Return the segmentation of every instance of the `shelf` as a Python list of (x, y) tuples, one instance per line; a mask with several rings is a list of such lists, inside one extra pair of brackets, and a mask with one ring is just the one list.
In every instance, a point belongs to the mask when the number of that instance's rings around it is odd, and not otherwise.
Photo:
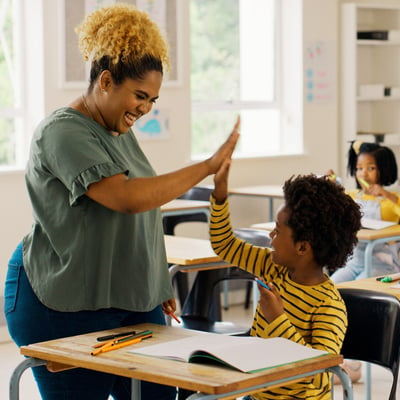
[[(388, 146), (396, 148), (395, 154), (399, 159), (400, 129), (400, 96), (398, 92), (400, 85), (400, 40), (393, 34), (389, 40), (380, 40), (358, 39), (356, 33), (364, 31), (382, 31), (395, 32), (400, 31), (400, 6), (372, 5), (353, 3), (342, 3), (341, 40), (341, 59), (342, 63), (341, 72), (341, 135), (340, 139), (342, 152), (341, 161), (341, 169), (346, 165), (346, 150), (348, 142), (353, 140), (376, 141)], [(360, 96), (360, 86), (382, 86), (379, 92), (365, 92), (365, 96)], [(396, 90), (392, 90), (392, 96), (384, 96), (385, 86)]]
[(362, 39), (360, 40), (356, 40), (356, 44), (362, 46), (398, 46), (400, 45), (400, 41), (379, 40), (366, 40)]
[(357, 97), (357, 101), (360, 102), (383, 102), (400, 101), (400, 96), (395, 96), (397, 97), (391, 96), (384, 96), (380, 97)]

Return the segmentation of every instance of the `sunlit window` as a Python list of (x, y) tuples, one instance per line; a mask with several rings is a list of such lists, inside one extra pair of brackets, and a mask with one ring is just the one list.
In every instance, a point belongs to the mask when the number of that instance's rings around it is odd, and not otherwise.
[(24, 163), (23, 146), (24, 117), (23, 119), (23, 95), (22, 50), (21, 39), (22, 27), (21, 23), (22, 17), (21, 2), (17, 0), (0, 0), (0, 166), (16, 166)]
[[(289, 138), (283, 130), (287, 116), (287, 110), (283, 110), (283, 102), (281, 64), (284, 53), (282, 46), (282, 0), (191, 0), (190, 18), (191, 30), (191, 46), (192, 154), (193, 159), (203, 157), (213, 152), (226, 136), (237, 115), (241, 116), (241, 138), (235, 154), (242, 157), (252, 157), (274, 155), (300, 151), (301, 140), (295, 140), (295, 147), (287, 145)], [(301, 131), (297, 131), (297, 136), (301, 136)]]

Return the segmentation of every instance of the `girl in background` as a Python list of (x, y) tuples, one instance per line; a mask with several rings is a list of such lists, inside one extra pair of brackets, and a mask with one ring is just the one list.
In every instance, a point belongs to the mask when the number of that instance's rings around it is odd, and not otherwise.
[[(394, 154), (390, 148), (378, 144), (358, 141), (353, 141), (348, 152), (348, 174), (355, 177), (357, 189), (346, 192), (360, 205), (364, 217), (379, 220), (399, 222), (400, 212), (400, 195), (394, 191), (389, 191), (384, 187), (394, 184), (397, 180), (398, 169)], [(400, 272), (398, 253), (398, 243), (384, 243), (374, 247), (371, 276), (385, 275)], [(344, 267), (337, 270), (330, 278), (336, 283), (358, 279), (367, 277), (365, 272), (364, 257), (366, 243), (358, 243), (351, 258)], [(334, 174), (333, 170), (329, 172), (330, 176)]]
[[(348, 163), (347, 168), (349, 175), (355, 177), (357, 189), (346, 192), (359, 204), (364, 217), (379, 220), (399, 222), (400, 210), (400, 194), (388, 190), (383, 187), (394, 184), (397, 180), (398, 169), (394, 154), (390, 148), (378, 144), (358, 141), (353, 141), (348, 152)], [(399, 243), (383, 243), (375, 246), (373, 253), (371, 276), (386, 275), (400, 271), (398, 255)], [(366, 244), (359, 242), (353, 251), (353, 255), (343, 268), (339, 269), (331, 275), (331, 280), (336, 283), (358, 279), (366, 278), (364, 259)], [(353, 382), (357, 382), (361, 377), (361, 362), (354, 360), (345, 360), (342, 366), (346, 371)], [(335, 177), (334, 172), (330, 170), (328, 174)], [(334, 383), (338, 384), (339, 380), (334, 376)]]

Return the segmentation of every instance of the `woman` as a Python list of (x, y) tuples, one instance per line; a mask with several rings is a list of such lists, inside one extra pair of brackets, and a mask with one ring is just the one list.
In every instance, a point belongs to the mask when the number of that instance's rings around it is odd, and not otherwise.
[[(167, 47), (157, 27), (146, 14), (129, 5), (117, 3), (90, 14), (77, 29), (80, 49), (85, 59), (91, 59), (90, 83), (87, 92), (65, 107), (55, 111), (41, 122), (34, 135), (26, 171), (26, 182), (34, 214), (32, 230), (23, 239), (10, 260), (5, 289), (5, 310), (10, 334), (18, 346), (30, 343), (145, 322), (165, 323), (163, 312), (175, 311), (172, 286), (169, 277), (164, 245), (160, 206), (177, 197), (209, 175), (215, 173), (226, 159), (230, 159), (238, 138), (238, 121), (229, 138), (210, 159), (157, 177), (132, 132), (133, 122), (150, 111), (159, 95), (164, 67), (168, 65)], [(97, 399), (130, 399), (130, 379), (86, 370), (73, 370), (52, 374), (43, 367), (36, 367), (33, 372), (43, 399)], [(175, 388), (142, 382), (142, 394), (144, 399), (175, 399)]]

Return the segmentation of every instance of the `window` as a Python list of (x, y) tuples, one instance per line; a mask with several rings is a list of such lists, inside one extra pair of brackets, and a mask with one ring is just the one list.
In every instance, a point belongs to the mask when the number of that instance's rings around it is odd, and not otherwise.
[[(225, 138), (237, 115), (241, 116), (241, 138), (235, 153), (239, 157), (255, 157), (302, 152), (301, 113), (301, 55), (299, 51), (301, 44), (300, 29), (291, 37), (290, 30), (299, 29), (300, 18), (294, 21), (293, 10), (300, 16), (300, 2), (293, 0), (251, 0), (251, 7), (249, 0), (191, 0), (190, 16), (191, 32), (192, 158), (205, 157), (214, 151)], [(296, 82), (292, 85), (289, 98), (284, 98), (289, 86), (282, 84), (284, 75), (286, 82)], [(296, 58), (290, 68), (282, 68), (282, 63)], [(288, 76), (297, 74), (294, 80)], [(284, 30), (284, 23), (289, 28)]]
[(37, 0), (0, 0), (0, 171), (20, 170), (24, 168), (28, 155), (30, 139), (35, 128), (44, 115), (44, 82), (45, 76), (43, 36), (44, 31), (42, 2)]
[(0, 0), (0, 166), (15, 166), (23, 162), (22, 146), (23, 118), (23, 93), (22, 89), (23, 85), (21, 40), (22, 25), (21, 22), (21, 2), (17, 0)]

